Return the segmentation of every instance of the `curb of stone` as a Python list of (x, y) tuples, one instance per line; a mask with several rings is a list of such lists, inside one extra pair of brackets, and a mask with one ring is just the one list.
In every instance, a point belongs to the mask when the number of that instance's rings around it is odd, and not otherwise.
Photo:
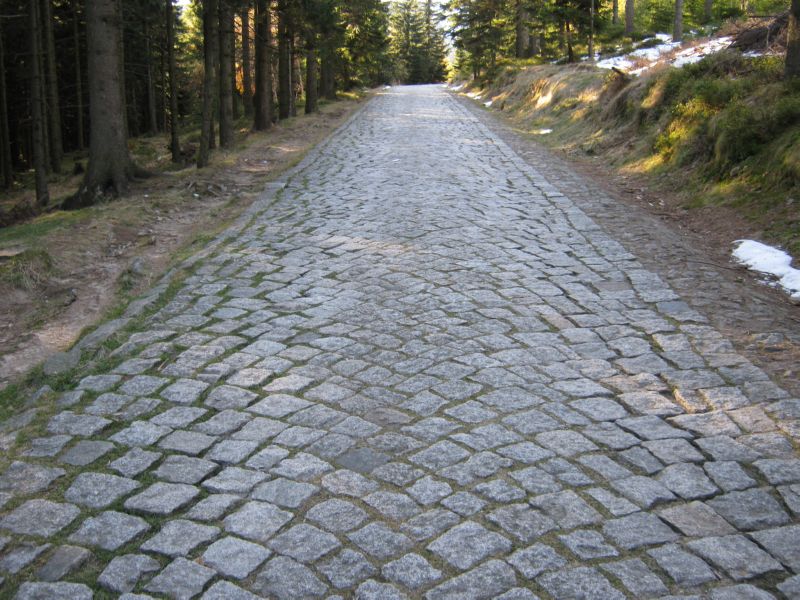
[(342, 131), (361, 115), (372, 102), (375, 96), (369, 98), (344, 122), (319, 143), (310, 149), (300, 162), (276, 179), (267, 183), (255, 201), (226, 229), (219, 234), (203, 248), (167, 271), (152, 288), (139, 297), (130, 302), (122, 316), (102, 324), (97, 328), (80, 339), (70, 350), (52, 355), (42, 365), (45, 375), (52, 376), (68, 371), (79, 364), (84, 350), (95, 350), (113, 335), (157, 302), (167, 290), (177, 273), (189, 269), (200, 260), (209, 256), (223, 244), (238, 235), (252, 220), (256, 215), (268, 209), (278, 198), (280, 194), (294, 177), (313, 163)]

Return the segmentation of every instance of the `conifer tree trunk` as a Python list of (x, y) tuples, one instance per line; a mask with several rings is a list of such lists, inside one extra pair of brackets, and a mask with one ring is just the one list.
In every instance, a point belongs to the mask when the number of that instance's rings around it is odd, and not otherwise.
[(278, 9), (278, 120), (288, 119), (291, 114), (291, 95), (292, 91), (291, 82), (291, 61), (290, 36), (288, 24), (287, 6), (285, 0), (279, 0)]
[(253, 113), (253, 100), (251, 70), (250, 29), (250, 3), (247, 2), (241, 13), (242, 41), (242, 74), (243, 92), (242, 97), (245, 116), (252, 117)]
[(528, 58), (530, 49), (530, 31), (528, 25), (528, 21), (529, 15), (523, 4), (523, 0), (517, 0), (517, 4), (515, 16), (515, 24), (516, 34), (515, 43), (515, 54), (517, 58)]
[(11, 153), (6, 85), (4, 42), (2, 32), (2, 28), (0, 26), (0, 168), (2, 171), (2, 186), (5, 190), (13, 184), (13, 167)]
[(619, 0), (612, 0), (612, 24), (615, 25), (619, 23)]
[(233, 16), (228, 0), (220, 0), (219, 7), (219, 47), (220, 51), (219, 58), (219, 99), (220, 103), (219, 134), (220, 147), (228, 148), (232, 145), (233, 137), (233, 92), (231, 84), (232, 73), (231, 64), (232, 66)]
[(271, 33), (270, 4), (269, 0), (255, 0), (256, 9), (255, 16), (256, 21), (255, 36), (255, 86), (254, 109), (254, 129), (260, 131), (270, 129), (272, 120), (272, 99), (273, 95), (272, 80)]
[(208, 164), (210, 151), (214, 137), (213, 126), (214, 98), (216, 94), (216, 76), (217, 50), (215, 42), (215, 31), (218, 18), (218, 8), (216, 0), (203, 0), (204, 77), (203, 82), (203, 94), (200, 147), (198, 153), (197, 165), (200, 169)]
[(31, 58), (30, 77), (30, 96), (32, 127), (32, 151), (35, 176), (36, 207), (41, 208), (49, 204), (49, 193), (47, 181), (47, 172), (45, 148), (45, 119), (43, 106), (44, 102), (42, 90), (42, 76), (40, 50), (40, 25), (39, 4), (38, 0), (34, 0), (29, 3), (29, 16), (28, 31)]
[(76, 115), (77, 143), (78, 149), (82, 151), (85, 147), (84, 107), (81, 59), (78, 10), (76, 6), (73, 13), (73, 29), (74, 51), (75, 75)]
[(710, 23), (713, 18), (713, 0), (704, 0), (704, 23)]
[(181, 162), (181, 151), (178, 132), (178, 117), (177, 78), (177, 69), (175, 52), (174, 27), (174, 13), (173, 0), (166, 0), (166, 27), (168, 62), (169, 96), (169, 100), (170, 148), (173, 162)]
[(240, 113), (240, 99), (237, 87), (237, 48), (235, 30), (235, 13), (231, 10), (231, 41), (230, 82), (232, 98), (232, 116), (234, 121), (238, 120)]
[(109, 189), (116, 195), (122, 195), (127, 192), (129, 183), (135, 176), (147, 176), (146, 172), (136, 167), (130, 158), (127, 145), (124, 92), (124, 82), (120, 66), (122, 55), (122, 17), (118, 0), (90, 0), (86, 5), (90, 126), (89, 160), (85, 178), (78, 192), (64, 203), (64, 208), (77, 208), (93, 204)]
[(683, 0), (675, 0), (675, 9), (673, 33), (673, 42), (681, 42), (683, 37)]
[(792, 0), (789, 15), (789, 23), (787, 37), (787, 48), (785, 62), (785, 78), (790, 79), (800, 77), (800, 0)]
[(634, 30), (634, 0), (625, 0), (625, 34), (629, 36), (633, 34)]
[(297, 116), (297, 100), (302, 97), (304, 84), (301, 71), (300, 56), (297, 50), (297, 43), (293, 34), (292, 35), (290, 52), (291, 58), (291, 85), (292, 89), (291, 96), (291, 104), (290, 113), (292, 117)]
[(328, 100), (336, 100), (336, 87), (334, 67), (334, 59), (332, 55), (332, 48), (323, 46), (321, 65), (321, 79), (322, 95)]
[(41, 16), (43, 37), (41, 41), (45, 51), (45, 86), (46, 90), (50, 159), (50, 164), (53, 172), (60, 173), (63, 156), (63, 144), (56, 64), (54, 36), (50, 0), (41, 0)]
[(315, 46), (312, 33), (307, 41), (306, 64), (305, 108), (305, 114), (311, 114), (318, 111), (318, 64)]
[(158, 133), (158, 125), (156, 99), (155, 89), (152, 72), (151, 43), (149, 29), (149, 16), (145, 16), (143, 21), (145, 48), (146, 89), (148, 106), (148, 131), (152, 134)]

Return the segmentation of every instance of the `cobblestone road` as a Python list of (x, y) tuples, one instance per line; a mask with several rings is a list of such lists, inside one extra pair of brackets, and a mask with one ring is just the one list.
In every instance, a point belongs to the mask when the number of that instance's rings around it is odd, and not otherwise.
[(600, 599), (673, 597), (722, 599), (800, 598), (800, 464), (791, 437), (797, 434), (800, 403), (774, 385), (661, 281), (513, 152), (440, 87), (395, 88), (380, 95), (234, 239), (197, 265), (174, 299), (117, 350), (117, 366), (82, 380), (59, 400), (62, 409), (46, 423), (46, 436), (25, 441), (0, 479), (0, 578), (5, 577), (2, 597), (80, 599), (96, 596), (203, 598), (408, 598)]

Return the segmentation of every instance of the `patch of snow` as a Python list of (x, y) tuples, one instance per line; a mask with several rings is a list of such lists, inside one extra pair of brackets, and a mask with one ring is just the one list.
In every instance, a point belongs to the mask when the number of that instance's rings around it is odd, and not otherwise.
[(780, 249), (751, 240), (738, 240), (732, 254), (735, 260), (749, 269), (775, 277), (779, 286), (785, 290), (793, 300), (800, 301), (800, 270), (791, 267), (792, 257)]
[[(728, 47), (732, 41), (731, 36), (713, 38), (681, 50), (678, 50), (682, 44), (678, 42), (672, 42), (669, 34), (660, 33), (648, 40), (656, 39), (661, 43), (647, 48), (639, 48), (625, 55), (610, 57), (596, 62), (596, 66), (606, 69), (614, 68), (627, 71), (633, 75), (638, 75), (648, 70), (657, 64), (666, 63), (678, 68), (697, 62), (709, 55), (720, 51)], [(640, 66), (634, 69), (635, 64)], [(647, 38), (642, 43), (648, 42)]]
[(493, 102), (493, 100), (488, 100), (490, 101), (484, 102), (484, 106), (488, 108), (492, 106)]
[(553, 130), (548, 128), (544, 128), (546, 129), (540, 129), (532, 131), (532, 134), (537, 135), (544, 135), (552, 133)]

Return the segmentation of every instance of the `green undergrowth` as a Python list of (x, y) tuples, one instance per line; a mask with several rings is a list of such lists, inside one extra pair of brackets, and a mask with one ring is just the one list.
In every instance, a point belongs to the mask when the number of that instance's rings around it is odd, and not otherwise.
[(800, 179), (800, 84), (784, 81), (781, 57), (748, 57), (729, 49), (682, 68), (658, 67), (640, 77), (633, 78), (584, 65), (571, 66), (507, 64), (483, 90), (485, 100), (492, 99), (492, 108), (507, 111), (522, 131), (551, 146), (601, 157), (609, 166), (634, 175), (651, 176), (654, 182), (680, 194), (683, 208), (727, 206), (751, 221), (755, 230), (794, 253), (800, 252), (800, 211), (798, 207)]

